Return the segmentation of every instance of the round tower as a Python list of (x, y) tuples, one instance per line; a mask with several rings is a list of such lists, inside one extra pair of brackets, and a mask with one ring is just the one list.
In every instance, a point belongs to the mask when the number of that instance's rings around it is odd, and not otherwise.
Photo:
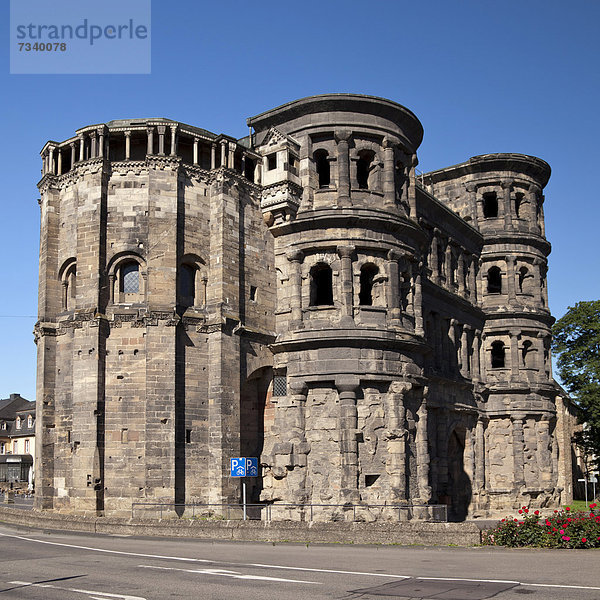
[[(423, 130), (418, 120), (408, 109), (388, 100), (361, 95), (331, 94), (295, 101), (247, 120), (254, 131), (254, 144), (263, 157), (261, 208), (275, 242), (275, 264), (278, 281), (274, 373), (288, 386), (274, 391), (275, 416), (265, 443), (263, 461), (266, 471), (262, 499), (320, 503), (403, 501), (427, 503), (430, 497), (423, 370), (424, 341), (421, 290), (421, 258), (426, 236), (416, 222), (415, 187), (411, 179)], [(407, 453), (414, 453), (413, 472), (407, 472)]]

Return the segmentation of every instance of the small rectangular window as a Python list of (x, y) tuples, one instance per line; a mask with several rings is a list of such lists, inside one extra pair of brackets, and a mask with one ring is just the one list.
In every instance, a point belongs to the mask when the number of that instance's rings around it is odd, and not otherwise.
[(256, 301), (256, 294), (257, 290), (256, 286), (250, 286), (250, 300), (252, 301)]
[(267, 169), (269, 170), (273, 170), (277, 168), (277, 155), (278, 154), (274, 153), (267, 156)]
[(191, 443), (191, 438), (192, 430), (190, 429), (186, 429), (186, 443)]
[(287, 395), (287, 379), (286, 375), (275, 375), (273, 378), (273, 396), (278, 396), (278, 397)]

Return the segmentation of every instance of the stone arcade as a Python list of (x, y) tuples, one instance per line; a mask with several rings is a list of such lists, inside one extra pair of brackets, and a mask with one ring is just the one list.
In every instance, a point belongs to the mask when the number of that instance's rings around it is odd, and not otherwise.
[[(413, 113), (393, 101), (363, 95), (330, 94), (294, 101), (249, 119), (250, 136), (239, 140), (167, 119), (121, 120), (82, 128), (64, 142), (47, 142), (42, 151), (39, 319), (35, 331), (38, 353), (36, 508), (83, 514), (129, 515), (133, 502), (238, 502), (239, 482), (228, 477), (229, 457), (259, 455), (263, 474), (251, 484), (251, 501), (309, 504), (449, 504), (452, 519), (489, 515), (520, 505), (552, 506), (570, 499), (572, 408), (552, 378), (546, 274), (550, 245), (544, 237), (543, 192), (551, 171), (542, 159), (519, 154), (488, 154), (417, 177), (415, 169), (423, 128)], [(336, 518), (343, 510), (331, 508), (318, 512), (318, 518)], [(302, 509), (280, 513), (300, 520)], [(365, 518), (377, 518), (377, 511), (365, 511)]]

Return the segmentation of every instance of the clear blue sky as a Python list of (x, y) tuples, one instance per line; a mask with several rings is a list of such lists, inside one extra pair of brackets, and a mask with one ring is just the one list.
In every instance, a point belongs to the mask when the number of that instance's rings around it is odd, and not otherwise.
[(152, 9), (152, 75), (9, 75), (8, 2), (4, 0), (0, 28), (4, 41), (0, 71), (0, 159), (2, 199), (0, 250), (2, 257), (0, 307), (0, 398), (17, 391), (29, 399), (35, 399), (35, 348), (31, 331), (36, 320), (39, 218), (37, 182), (40, 176), (39, 150), (48, 139), (64, 140), (82, 126), (119, 118), (161, 116), (241, 137), (247, 134), (245, 118), (299, 97), (326, 92), (357, 92), (387, 97), (410, 108), (424, 124), (425, 136), (419, 152), (421, 170), (427, 171), (458, 163), (474, 155), (492, 152), (519, 152), (538, 156), (550, 163), (553, 173), (545, 193), (547, 234), (553, 245), (549, 277), (550, 307), (557, 318), (574, 302), (600, 298), (598, 246), (600, 209), (596, 179), (600, 162), (599, 144), (600, 2), (589, 0), (422, 1), (306, 0), (294, 3), (261, 0), (257, 2), (154, 1)]

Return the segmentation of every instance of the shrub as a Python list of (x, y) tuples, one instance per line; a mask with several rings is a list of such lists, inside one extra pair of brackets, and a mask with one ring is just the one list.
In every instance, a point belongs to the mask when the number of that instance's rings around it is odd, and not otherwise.
[(600, 548), (600, 511), (594, 502), (587, 511), (572, 511), (568, 506), (564, 510), (556, 511), (550, 517), (542, 517), (537, 509), (532, 513), (526, 506), (518, 511), (518, 518), (513, 517), (502, 519), (496, 528), (483, 532), (483, 544), (490, 545), (513, 547), (572, 548)]

